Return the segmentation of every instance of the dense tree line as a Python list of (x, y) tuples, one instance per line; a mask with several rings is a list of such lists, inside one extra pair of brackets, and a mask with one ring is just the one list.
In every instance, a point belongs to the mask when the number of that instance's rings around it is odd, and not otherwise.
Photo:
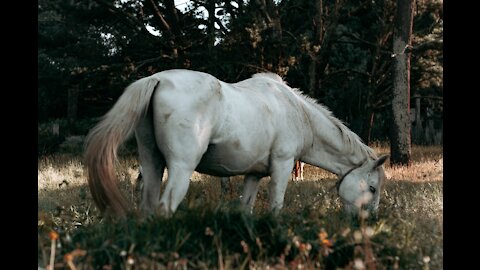
[[(72, 121), (100, 116), (110, 108), (126, 86), (137, 79), (166, 69), (185, 68), (207, 72), (227, 82), (235, 82), (261, 71), (273, 71), (284, 77), (291, 86), (299, 88), (328, 107), (367, 143), (374, 139), (387, 139), (390, 128), (394, 57), (393, 47), (394, 22), (396, 1), (376, 0), (260, 0), (238, 1), (200, 0), (187, 1), (185, 11), (175, 4), (175, 0), (82, 0), (39, 0), (38, 5), (38, 85), (39, 123), (63, 117)], [(443, 109), (442, 93), (443, 21), (442, 0), (418, 0), (414, 3), (412, 44), (401, 53), (411, 53), (410, 92), (413, 104), (418, 101), (423, 114), (429, 109), (433, 118), (442, 119)]]

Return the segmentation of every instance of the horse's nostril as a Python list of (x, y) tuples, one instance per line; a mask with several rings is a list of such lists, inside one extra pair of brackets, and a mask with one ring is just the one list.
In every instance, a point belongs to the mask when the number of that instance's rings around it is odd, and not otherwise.
[(370, 189), (371, 193), (375, 193), (376, 192), (376, 188), (372, 186), (369, 186), (369, 191)]

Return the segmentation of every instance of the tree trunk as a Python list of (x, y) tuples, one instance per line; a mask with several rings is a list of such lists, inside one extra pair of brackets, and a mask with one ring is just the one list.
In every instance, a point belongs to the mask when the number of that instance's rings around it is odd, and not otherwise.
[(173, 0), (172, 0), (165, 1), (165, 3), (168, 21), (172, 32), (175, 36), (177, 39), (181, 34), (180, 21), (177, 10), (175, 6), (175, 1)]
[[(323, 37), (323, 22), (322, 18), (323, 14), (323, 0), (316, 0), (315, 3), (314, 27), (313, 45), (318, 47), (322, 43)], [(316, 54), (311, 55), (311, 60), (309, 68), (309, 93), (311, 96), (315, 96), (314, 94), (320, 87), (319, 82), (320, 84), (320, 78), (319, 73), (317, 69), (317, 58)]]
[(207, 27), (208, 41), (208, 45), (209, 53), (211, 53), (215, 44), (216, 37), (215, 20), (215, 15), (216, 5), (215, 1), (207, 1), (205, 8), (207, 9), (208, 15), (208, 23)]
[(410, 54), (406, 49), (411, 46), (411, 37), (413, 21), (413, 12), (414, 0), (397, 0), (397, 9), (394, 22), (393, 55), (394, 60), (393, 83), (392, 115), (393, 117), (391, 133), (391, 165), (409, 165), (411, 156), (411, 133), (410, 110)]

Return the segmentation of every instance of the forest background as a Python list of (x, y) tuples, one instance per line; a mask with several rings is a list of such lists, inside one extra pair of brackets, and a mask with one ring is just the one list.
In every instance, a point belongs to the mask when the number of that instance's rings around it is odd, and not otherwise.
[(368, 144), (374, 141), (388, 141), (391, 135), (394, 64), (395, 54), (410, 53), (410, 113), (412, 144), (443, 144), (443, 0), (418, 0), (413, 3), (413, 24), (411, 45), (402, 52), (393, 52), (394, 21), (396, 8), (396, 1), (348, 0), (282, 0), (221, 1), (217, 0), (111, 1), (104, 0), (70, 1), (40, 0), (38, 4), (38, 89), (39, 155), (55, 152), (67, 136), (85, 135), (101, 116), (111, 108), (126, 86), (135, 80), (167, 69), (184, 68), (207, 72), (226, 82), (237, 82), (258, 72), (269, 71), (279, 74), (293, 87), (298, 88), (332, 110), (334, 115), (343, 121)]

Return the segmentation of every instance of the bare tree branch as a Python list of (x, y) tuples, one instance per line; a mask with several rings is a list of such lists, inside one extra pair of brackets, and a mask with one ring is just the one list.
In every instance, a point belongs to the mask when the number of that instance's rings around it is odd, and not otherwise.
[(174, 60), (174, 57), (173, 57), (169, 55), (164, 54), (158, 57), (148, 59), (137, 62), (137, 64), (135, 68), (135, 71), (139, 70), (141, 67), (147, 64), (149, 64), (157, 62), (161, 60), (166, 59)]
[(100, 5), (106, 7), (108, 11), (109, 11), (117, 17), (121, 22), (138, 31), (144, 34), (148, 34), (148, 36), (152, 36), (151, 35), (147, 30), (143, 22), (139, 20), (131, 14), (120, 9), (115, 7), (112, 3), (104, 0), (94, 0)]
[(265, 0), (256, 0), (256, 4), (257, 3), (259, 7), (261, 12), (265, 18), (268, 24), (269, 24), (273, 21), (272, 20), (269, 15), (267, 11), (266, 3)]
[(164, 28), (168, 31), (172, 30), (171, 29), (170, 25), (167, 23), (163, 16), (158, 8), (158, 7), (153, 0), (150, 0), (150, 1), (152, 5), (155, 10), (157, 16), (160, 20)]
[(226, 29), (224, 25), (222, 23), (219, 18), (215, 17), (215, 21), (219, 26), (221, 30), (225, 33), (228, 33), (228, 29)]

